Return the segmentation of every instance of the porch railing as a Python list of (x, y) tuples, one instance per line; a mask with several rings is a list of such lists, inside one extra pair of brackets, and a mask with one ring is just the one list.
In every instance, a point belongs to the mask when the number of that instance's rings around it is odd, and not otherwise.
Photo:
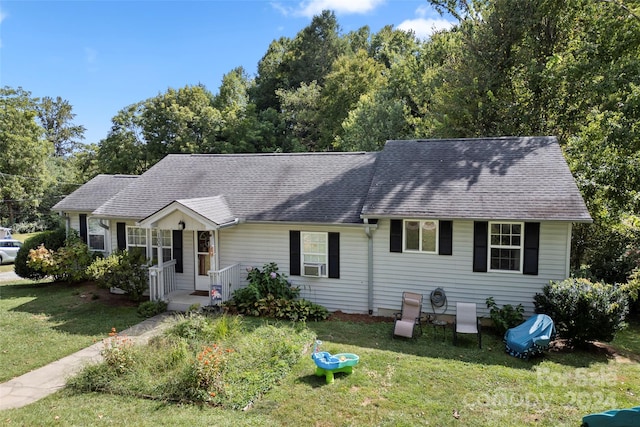
[[(240, 264), (234, 264), (223, 269), (214, 271), (209, 271), (210, 283), (210, 293), (211, 305), (216, 305), (221, 302), (229, 300), (233, 291), (239, 288), (240, 282)], [(218, 297), (217, 293), (221, 293)]]
[(149, 278), (150, 300), (153, 301), (161, 300), (165, 299), (172, 291), (176, 290), (176, 285), (175, 268), (177, 261), (175, 260), (171, 260), (162, 264), (162, 268), (160, 268), (156, 265), (149, 267)]

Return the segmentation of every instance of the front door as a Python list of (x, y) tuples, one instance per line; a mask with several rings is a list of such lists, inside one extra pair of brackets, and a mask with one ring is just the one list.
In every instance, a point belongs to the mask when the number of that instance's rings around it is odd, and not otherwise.
[(211, 243), (212, 232), (208, 231), (196, 231), (195, 258), (196, 265), (195, 266), (195, 289), (209, 292), (210, 288), (209, 271), (215, 269), (214, 261), (214, 249)]

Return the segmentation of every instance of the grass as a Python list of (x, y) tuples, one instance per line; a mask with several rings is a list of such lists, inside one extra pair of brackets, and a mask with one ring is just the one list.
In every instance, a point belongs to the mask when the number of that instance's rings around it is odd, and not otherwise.
[[(76, 393), (67, 389), (23, 408), (0, 412), (0, 421), (20, 425), (84, 425), (121, 424), (145, 426), (168, 425), (273, 426), (403, 426), (426, 425), (451, 426), (579, 426), (583, 415), (608, 409), (640, 406), (640, 369), (636, 361), (640, 356), (640, 323), (632, 323), (630, 329), (618, 335), (612, 346), (627, 358), (616, 358), (605, 352), (553, 351), (538, 359), (527, 361), (513, 358), (504, 353), (501, 340), (487, 332), (483, 333), (483, 348), (479, 350), (474, 336), (461, 338), (458, 346), (452, 346), (451, 330), (447, 330), (446, 341), (427, 327), (424, 335), (415, 340), (391, 339), (391, 323), (366, 324), (343, 321), (327, 321), (306, 324), (312, 335), (323, 341), (322, 349), (332, 353), (347, 352), (359, 354), (361, 360), (351, 375), (337, 374), (334, 384), (325, 384), (325, 379), (314, 374), (315, 366), (307, 353), (284, 378), (273, 380), (273, 387), (246, 411), (96, 393)], [(246, 319), (242, 322), (255, 330), (264, 324), (260, 319)], [(3, 361), (11, 360), (2, 353)]]
[(112, 327), (122, 330), (141, 321), (134, 306), (114, 305), (105, 300), (94, 288), (89, 288), (85, 285), (71, 285), (63, 283), (35, 283), (27, 281), (21, 281), (14, 283), (0, 284), (0, 363), (0, 381), (5, 381), (63, 357), (90, 345), (96, 341), (106, 337)]

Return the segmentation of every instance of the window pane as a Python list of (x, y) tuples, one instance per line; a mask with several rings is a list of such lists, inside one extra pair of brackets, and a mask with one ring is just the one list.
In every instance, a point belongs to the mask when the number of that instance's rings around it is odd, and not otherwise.
[(198, 257), (198, 275), (203, 276), (207, 276), (210, 269), (210, 258), (208, 254), (199, 254)]
[(89, 246), (91, 249), (98, 250), (103, 250), (106, 248), (105, 247), (104, 243), (105, 239), (104, 235), (89, 235)]
[(302, 263), (327, 265), (328, 259), (327, 250), (328, 246), (328, 234), (321, 232), (302, 232), (301, 237), (302, 249), (301, 247), (302, 257)]
[(436, 223), (433, 221), (425, 221), (422, 225), (422, 251), (432, 252), (436, 252)]
[(405, 221), (405, 246), (407, 250), (419, 250), (420, 238), (420, 226), (419, 221)]
[(498, 270), (518, 271), (520, 268), (520, 249), (507, 249), (491, 248), (491, 259), (490, 263), (491, 269)]

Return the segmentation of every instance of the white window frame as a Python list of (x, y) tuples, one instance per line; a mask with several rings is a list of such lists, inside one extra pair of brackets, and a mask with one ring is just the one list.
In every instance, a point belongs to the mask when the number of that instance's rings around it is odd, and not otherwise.
[[(524, 229), (525, 225), (524, 222), (502, 221), (489, 222), (488, 231), (488, 240), (487, 261), (488, 271), (492, 272), (509, 273), (522, 273), (524, 260)], [(519, 262), (518, 269), (508, 269), (492, 268), (492, 249), (496, 249), (519, 250)], [(494, 236), (492, 229), (494, 225), (500, 226), (500, 232), (497, 236), (504, 236), (502, 233), (502, 225), (509, 225), (511, 230), (514, 225), (520, 226), (520, 234), (519, 232), (520, 240), (519, 245), (496, 243), (492, 243), (492, 236)], [(513, 236), (512, 230), (510, 231), (509, 236)]]
[[(157, 262), (157, 257), (159, 256), (159, 252), (164, 254), (164, 249), (169, 249), (169, 259), (165, 259), (163, 258), (163, 262), (167, 262), (173, 259), (173, 234), (171, 230), (162, 230), (152, 229), (151, 237), (152, 239), (152, 251), (153, 255), (152, 259), (155, 259)], [(159, 230), (161, 235), (168, 234), (168, 241), (168, 246), (162, 244), (158, 246), (158, 232)], [(158, 249), (160, 246), (160, 252)], [(167, 236), (164, 236), (165, 239)]]
[[(301, 231), (300, 236), (301, 267), (301, 275), (307, 277), (328, 277), (329, 244), (328, 232), (307, 232)], [(324, 245), (324, 251), (313, 251), (309, 248), (305, 249), (305, 242), (306, 238), (316, 239), (320, 239), (320, 245)], [(312, 267), (317, 266), (319, 269), (319, 274), (315, 275), (305, 274), (305, 265)]]
[[(100, 219), (92, 217), (87, 217), (87, 243), (91, 251), (100, 252), (105, 252), (107, 249), (107, 236), (106, 229), (100, 225)], [(93, 246), (92, 236), (102, 236), (102, 247)], [(108, 225), (107, 221), (104, 225)], [(95, 232), (99, 230), (99, 233)]]
[[(147, 230), (144, 228), (133, 226), (126, 226), (126, 247), (127, 251), (131, 252), (131, 248), (143, 248), (145, 256), (148, 258), (147, 249)], [(132, 237), (144, 239), (142, 242), (136, 241), (132, 241)], [(136, 236), (132, 236), (130, 232), (135, 232)]]
[[(410, 252), (432, 254), (438, 254), (439, 250), (439, 220), (431, 219), (403, 219), (403, 250), (406, 252)], [(423, 227), (425, 223), (433, 223), (435, 227), (435, 249), (432, 251), (423, 249), (423, 239), (422, 235), (423, 231)], [(418, 240), (419, 245), (418, 249), (407, 248), (407, 222), (418, 222), (419, 231)]]

